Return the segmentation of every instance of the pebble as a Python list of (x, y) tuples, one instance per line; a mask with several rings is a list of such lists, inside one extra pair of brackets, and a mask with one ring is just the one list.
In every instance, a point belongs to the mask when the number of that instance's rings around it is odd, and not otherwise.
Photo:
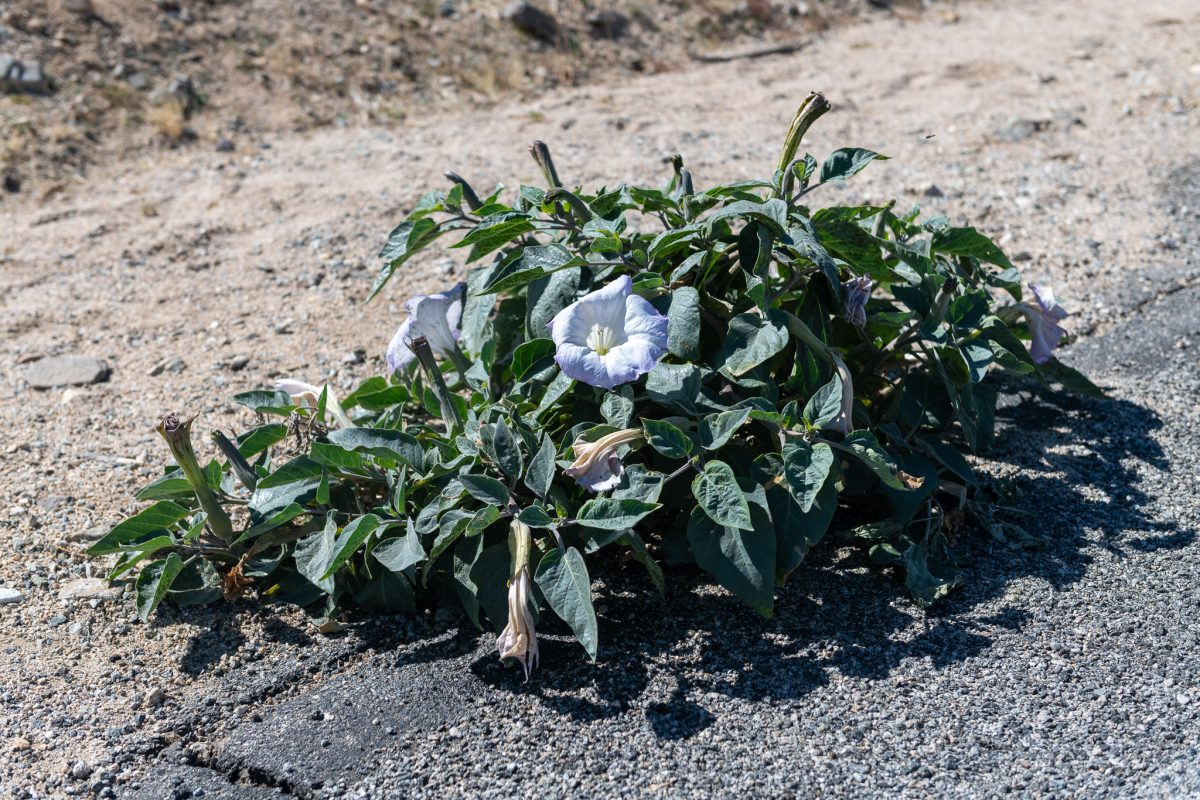
[(6, 587), (0, 587), (0, 605), (13, 604), (22, 602), (24, 598), (23, 594), (17, 590)]
[(507, 20), (521, 31), (548, 43), (557, 43), (562, 35), (561, 29), (555, 17), (531, 3), (525, 2), (512, 2), (502, 11), (502, 17)]
[(98, 578), (81, 578), (64, 585), (59, 589), (59, 599), (64, 600), (80, 600), (96, 598), (110, 598), (119, 596), (121, 588), (110, 586), (105, 580)]
[(222, 138), (217, 141), (215, 148), (217, 152), (224, 153), (229, 153), (235, 151), (235, 145), (233, 141), (227, 138)]
[(47, 623), (48, 627), (54, 628), (58, 627), (67, 622), (67, 617), (62, 614), (57, 614), (50, 618)]
[(33, 388), (46, 389), (65, 386), (94, 384), (107, 381), (112, 371), (102, 359), (84, 356), (55, 356), (38, 360), (29, 365), (24, 372), (24, 378)]

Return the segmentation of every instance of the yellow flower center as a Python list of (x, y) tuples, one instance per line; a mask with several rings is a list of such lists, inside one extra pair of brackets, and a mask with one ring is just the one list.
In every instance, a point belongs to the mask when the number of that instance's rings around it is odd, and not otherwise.
[(598, 324), (593, 324), (587, 338), (587, 346), (600, 355), (605, 355), (617, 344), (615, 332), (610, 328), (602, 326)]

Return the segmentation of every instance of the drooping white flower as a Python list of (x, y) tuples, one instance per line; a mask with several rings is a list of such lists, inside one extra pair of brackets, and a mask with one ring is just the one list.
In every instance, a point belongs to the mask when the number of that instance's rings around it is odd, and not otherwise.
[(868, 276), (860, 276), (850, 280), (843, 284), (844, 316), (847, 322), (861, 329), (865, 326), (867, 318), (865, 308), (866, 303), (870, 296), (874, 283)]
[(632, 280), (627, 276), (621, 276), (560, 311), (548, 325), (556, 350), (556, 361), (565, 375), (593, 386), (608, 389), (629, 382), (650, 371), (666, 353), (668, 322), (646, 299), (632, 293)]
[(533, 615), (530, 607), (531, 577), (528, 565), (531, 545), (531, 530), (526, 524), (514, 519), (510, 525), (509, 538), (509, 547), (512, 560), (511, 573), (508, 589), (508, 618), (506, 626), (497, 638), (497, 649), (501, 660), (513, 658), (521, 664), (527, 681), (531, 671), (536, 668), (538, 661), (538, 645)]
[(293, 379), (281, 379), (276, 382), (276, 389), (289, 395), (296, 404), (306, 403), (313, 408), (317, 407), (322, 390), (326, 392), (326, 409), (342, 428), (352, 428), (356, 426), (345, 411), (337, 398), (332, 386), (327, 385), (319, 386)]
[(590, 491), (597, 492), (613, 489), (620, 483), (624, 470), (618, 451), (620, 447), (637, 441), (645, 435), (640, 428), (630, 428), (613, 432), (601, 437), (593, 442), (586, 441), (582, 435), (572, 444), (575, 460), (570, 466), (564, 469), (564, 474), (575, 479), (578, 483)]
[(435, 355), (453, 359), (457, 363), (462, 356), (457, 344), (461, 333), (460, 326), (466, 287), (462, 282), (449, 291), (430, 295), (419, 295), (409, 299), (404, 305), (409, 316), (396, 332), (389, 344), (386, 357), (388, 368), (393, 372), (406, 368), (416, 358), (407, 343), (417, 337), (425, 337)]
[(1032, 339), (1029, 350), (1033, 361), (1039, 365), (1050, 360), (1066, 332), (1058, 323), (1070, 314), (1056, 302), (1051, 286), (1029, 285), (1034, 295), (1035, 303), (1021, 303), (1017, 307), (1027, 318)]

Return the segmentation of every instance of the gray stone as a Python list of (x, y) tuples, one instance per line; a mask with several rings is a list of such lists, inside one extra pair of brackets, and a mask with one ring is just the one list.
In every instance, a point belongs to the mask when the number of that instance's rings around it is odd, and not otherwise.
[(101, 578), (81, 578), (64, 585), (59, 590), (59, 598), (63, 600), (79, 600), (96, 598), (105, 599), (116, 597), (120, 595), (121, 589), (110, 585)]
[(56, 356), (41, 359), (31, 364), (25, 369), (24, 378), (33, 388), (46, 389), (64, 386), (93, 384), (107, 381), (111, 373), (107, 364), (101, 359), (83, 356)]
[(622, 38), (628, 31), (630, 20), (624, 13), (611, 9), (602, 9), (586, 18), (592, 35), (597, 38), (614, 39)]
[(0, 605), (13, 604), (23, 602), (24, 596), (19, 591), (6, 587), (0, 587)]
[(563, 37), (561, 29), (555, 17), (529, 2), (513, 2), (504, 9), (502, 16), (523, 32), (548, 43), (555, 44), (559, 43)]

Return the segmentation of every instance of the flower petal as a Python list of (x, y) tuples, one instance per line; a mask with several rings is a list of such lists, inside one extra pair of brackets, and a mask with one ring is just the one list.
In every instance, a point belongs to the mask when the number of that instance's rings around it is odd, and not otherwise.
[(281, 379), (276, 382), (276, 389), (289, 395), (295, 401), (308, 400), (314, 407), (318, 401), (323, 388), (302, 381), (291, 379)]
[(625, 334), (630, 337), (641, 335), (657, 345), (660, 349), (665, 350), (667, 346), (668, 332), (668, 318), (660, 313), (644, 298), (638, 295), (631, 295), (627, 298), (624, 316), (624, 326)]
[(583, 315), (587, 318), (589, 330), (592, 323), (613, 329), (614, 331), (623, 332), (626, 315), (627, 302), (632, 290), (632, 279), (624, 274), (613, 280), (605, 286), (586, 295), (577, 302)]
[(399, 327), (388, 346), (386, 357), (386, 362), (390, 372), (394, 372), (405, 369), (414, 360), (415, 355), (406, 343), (411, 337), (412, 318), (409, 318)]
[(629, 338), (625, 343), (613, 348), (603, 357), (613, 386), (632, 381), (653, 369), (665, 353), (665, 347), (649, 337), (639, 334)]
[(568, 377), (597, 387), (609, 389), (615, 386), (605, 362), (606, 357), (599, 354), (587, 347), (564, 341), (557, 349), (555, 359), (564, 374)]

